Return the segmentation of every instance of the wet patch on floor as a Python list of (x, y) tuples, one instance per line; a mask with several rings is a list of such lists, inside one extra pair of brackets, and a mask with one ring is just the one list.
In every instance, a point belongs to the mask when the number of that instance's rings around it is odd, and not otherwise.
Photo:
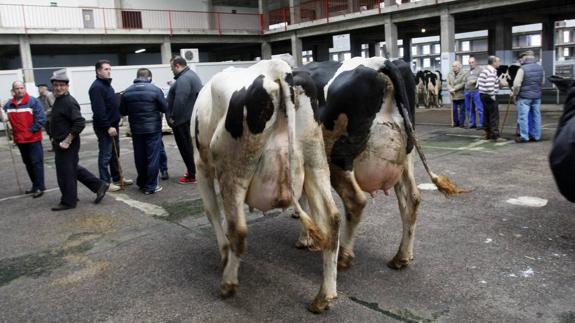
[(0, 260), (0, 287), (8, 284), (14, 280), (25, 277), (36, 278), (49, 274), (56, 269), (66, 264), (74, 256), (80, 255), (93, 248), (95, 240), (102, 236), (93, 232), (85, 232), (71, 235), (62, 245), (34, 253)]
[(415, 314), (411, 311), (407, 309), (399, 310), (387, 310), (380, 307), (378, 303), (372, 303), (364, 301), (352, 296), (348, 298), (354, 302), (375, 311), (383, 314), (386, 316), (401, 322), (410, 323), (416, 323), (420, 322), (429, 323), (437, 321), (440, 317), (448, 313), (449, 310), (440, 311), (431, 315), (431, 318), (426, 318)]
[(188, 217), (198, 218), (203, 216), (204, 212), (203, 203), (201, 199), (197, 199), (193, 200), (189, 200), (170, 202), (163, 203), (161, 206), (167, 211), (168, 216), (157, 217), (157, 218), (168, 221), (173, 222), (178, 222)]

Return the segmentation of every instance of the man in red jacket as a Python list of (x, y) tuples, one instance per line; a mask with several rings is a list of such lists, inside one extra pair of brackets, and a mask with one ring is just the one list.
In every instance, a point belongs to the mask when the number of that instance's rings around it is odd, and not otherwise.
[(42, 196), (45, 189), (43, 160), (42, 133), (41, 129), (45, 122), (45, 116), (43, 106), (38, 100), (27, 93), (23, 83), (19, 81), (15, 81), (12, 85), (12, 90), (14, 94), (13, 99), (9, 101), (4, 105), (3, 109), (7, 116), (13, 130), (14, 141), (17, 145), (21, 153), (22, 158), (32, 183), (32, 188), (26, 191), (26, 194), (33, 194), (34, 198)]

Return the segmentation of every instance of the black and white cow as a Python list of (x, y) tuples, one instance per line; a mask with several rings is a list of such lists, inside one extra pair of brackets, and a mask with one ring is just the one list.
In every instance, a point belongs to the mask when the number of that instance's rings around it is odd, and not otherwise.
[(518, 71), (521, 67), (518, 65), (500, 65), (498, 69), (497, 70), (497, 75), (499, 79), (500, 88), (511, 88), (512, 86)]
[[(381, 189), (387, 195), (393, 187), (397, 196), (403, 224), (403, 235), (397, 254), (389, 264), (393, 268), (399, 269), (408, 265), (413, 257), (413, 244), (416, 218), (420, 195), (415, 182), (412, 150), (415, 144), (428, 174), (441, 191), (447, 194), (456, 194), (462, 192), (445, 178), (437, 176), (430, 171), (414, 136), (413, 122), (415, 115), (415, 80), (408, 64), (400, 60), (391, 61), (381, 57), (363, 58), (357, 57), (346, 61), (334, 72), (336, 65), (330, 62), (318, 63), (301, 68), (309, 73), (319, 89), (323, 87), (326, 102), (319, 106), (318, 116), (322, 124), (326, 153), (330, 164), (331, 184), (343, 201), (347, 221), (341, 234), (338, 267), (344, 269), (350, 267), (354, 256), (355, 231), (367, 202), (364, 191), (374, 196)], [(305, 232), (299, 238), (297, 245), (313, 247)]]
[(419, 106), (421, 103), (425, 108), (429, 107), (429, 102), (427, 86), (426, 87), (427, 82), (424, 71), (418, 71), (415, 76), (416, 84), (416, 106)]
[[(286, 208), (293, 205), (300, 215), (300, 219), (305, 230), (323, 250), (323, 281), (318, 295), (310, 306), (312, 312), (321, 312), (328, 308), (330, 300), (337, 297), (336, 283), (339, 224), (339, 214), (331, 193), (329, 173), (321, 127), (318, 121), (316, 91), (313, 82), (307, 73), (293, 73), (288, 64), (280, 60), (265, 60), (247, 68), (229, 68), (215, 75), (200, 92), (194, 108), (192, 131), (198, 184), (207, 215), (214, 229), (220, 254), (225, 266), (219, 292), (224, 297), (233, 295), (237, 288), (240, 257), (246, 250), (247, 225), (244, 210), (244, 204), (264, 212), (273, 208)], [(220, 209), (218, 205), (216, 183), (221, 193), (227, 233), (223, 229)], [(310, 210), (309, 215), (299, 207), (298, 199), (303, 195), (307, 197)]]
[(441, 93), (442, 87), (442, 76), (440, 71), (422, 70), (424, 71), (418, 71), (415, 76), (417, 93), (416, 96), (417, 100), (416, 101), (418, 107), (422, 103), (426, 108), (435, 107), (441, 107), (442, 101)]

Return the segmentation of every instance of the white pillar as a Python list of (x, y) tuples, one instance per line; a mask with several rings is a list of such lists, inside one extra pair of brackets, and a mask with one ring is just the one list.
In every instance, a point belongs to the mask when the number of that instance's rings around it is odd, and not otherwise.
[(169, 64), (170, 60), (172, 57), (172, 55), (171, 42), (170, 37), (165, 36), (163, 41), (161, 45), (161, 63), (164, 64)]
[(303, 65), (302, 52), (302, 40), (298, 37), (296, 33), (291, 34), (291, 47), (292, 55), (294, 59), (296, 66), (299, 67)]
[(300, 6), (300, 1), (298, 0), (291, 0), (289, 1), (290, 11), (290, 24), (296, 24), (300, 22), (301, 21), (300, 16), (301, 9)]
[(30, 41), (27, 35), (19, 35), (19, 48), (21, 60), (22, 67), (24, 76), (24, 83), (30, 83), (34, 84), (35, 82), (34, 76), (33, 69), (32, 55), (30, 45)]
[[(441, 48), (441, 70), (442, 76), (445, 80), (449, 72), (452, 64), (455, 59), (455, 48), (454, 43), (455, 30), (454, 17), (450, 15), (447, 9), (442, 9), (441, 12), (440, 22), (441, 32), (440, 36)], [(447, 91), (442, 91), (443, 95), (443, 103), (449, 103), (451, 102), (449, 94)]]
[(261, 44), (261, 59), (271, 59), (272, 54), (272, 50), (270, 42), (264, 41)]
[(387, 52), (390, 58), (398, 58), (398, 48), (397, 44), (398, 40), (398, 33), (397, 24), (393, 23), (390, 16), (385, 17), (385, 44)]

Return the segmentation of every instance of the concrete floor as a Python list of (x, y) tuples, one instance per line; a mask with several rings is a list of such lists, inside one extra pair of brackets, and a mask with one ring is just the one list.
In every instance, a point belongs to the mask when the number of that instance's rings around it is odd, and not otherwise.
[[(132, 186), (123, 192), (110, 194), (97, 206), (90, 202), (95, 196), (81, 185), (78, 209), (54, 214), (49, 208), (59, 200), (52, 153), (46, 152), (46, 180), (49, 191), (39, 199), (19, 196), (6, 139), (0, 138), (0, 298), (0, 322), (222, 322), (226, 321), (247, 322), (269, 321), (292, 322), (575, 322), (575, 205), (568, 202), (558, 193), (548, 168), (547, 157), (560, 110), (559, 106), (545, 106), (543, 116), (543, 142), (529, 144), (493, 143), (481, 140), (479, 131), (449, 127), (449, 110), (417, 110), (417, 132), (434, 172), (449, 176), (461, 186), (476, 189), (471, 193), (447, 199), (436, 191), (423, 190), (416, 237), (414, 264), (403, 271), (393, 271), (385, 265), (397, 251), (401, 229), (395, 196), (386, 197), (382, 194), (370, 201), (358, 231), (355, 266), (338, 277), (339, 297), (328, 312), (319, 316), (309, 313), (305, 307), (317, 293), (321, 277), (320, 254), (293, 248), (299, 229), (298, 222), (282, 212), (249, 215), (248, 251), (240, 267), (240, 290), (234, 298), (223, 300), (217, 295), (221, 269), (213, 231), (203, 214), (196, 186), (177, 185), (177, 176), (185, 171), (172, 136), (165, 136), (172, 178), (162, 183), (164, 191), (147, 197)], [(82, 136), (81, 164), (96, 172), (97, 149), (95, 137), (88, 128)], [(122, 137), (123, 164), (128, 177), (135, 178), (130, 138)], [(513, 205), (506, 201), (524, 196), (547, 199), (547, 205), (541, 208)], [(29, 185), (20, 157), (16, 155), (18, 174), (26, 189)], [(418, 161), (416, 171), (418, 184), (430, 182)], [(505, 133), (511, 137), (515, 114), (511, 112)]]

